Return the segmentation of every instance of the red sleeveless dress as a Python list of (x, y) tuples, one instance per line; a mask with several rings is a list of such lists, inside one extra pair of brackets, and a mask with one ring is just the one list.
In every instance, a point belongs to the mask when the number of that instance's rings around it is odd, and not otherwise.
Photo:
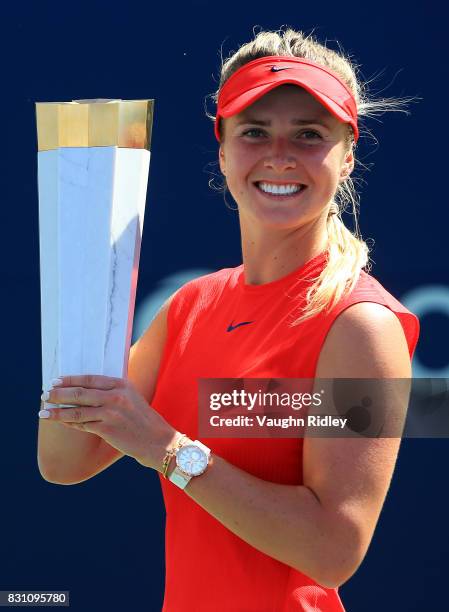
[[(279, 280), (258, 286), (245, 284), (243, 266), (222, 270), (193, 280), (183, 286), (172, 301), (168, 314), (168, 333), (152, 405), (172, 426), (192, 439), (201, 439), (217, 456), (263, 480), (292, 485), (302, 485), (302, 438), (198, 438), (198, 378), (314, 378), (321, 348), (334, 319), (349, 305), (365, 301), (383, 304), (395, 313), (402, 325), (412, 358), (419, 335), (419, 320), (381, 286), (373, 277), (362, 271), (356, 286), (350, 295), (341, 300), (330, 313), (318, 315), (294, 327), (289, 326), (293, 313), (298, 313), (311, 279), (319, 274), (325, 264), (324, 252)], [(163, 612), (330, 612), (345, 611), (336, 589), (324, 588), (309, 577), (259, 551), (231, 532), (176, 486), (160, 476), (166, 511), (166, 579)], [(254, 321), (227, 332), (228, 327), (244, 321)]]

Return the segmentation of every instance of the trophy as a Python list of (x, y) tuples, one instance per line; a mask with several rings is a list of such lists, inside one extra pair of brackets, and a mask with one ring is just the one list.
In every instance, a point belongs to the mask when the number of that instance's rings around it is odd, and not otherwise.
[(126, 377), (132, 331), (150, 157), (150, 144), (154, 100), (109, 100), (99, 99), (57, 103), (37, 103), (39, 220), (42, 361), (43, 390), (50, 389), (52, 379), (69, 374), (101, 374), (114, 377)]

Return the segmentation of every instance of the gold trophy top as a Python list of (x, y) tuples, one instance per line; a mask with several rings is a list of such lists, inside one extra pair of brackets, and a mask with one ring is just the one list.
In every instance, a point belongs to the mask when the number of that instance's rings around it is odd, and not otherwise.
[(150, 150), (154, 100), (121, 100), (94, 99), (90, 100), (75, 100), (71, 102), (36, 102), (37, 129), (38, 139), (38, 151), (52, 150), (63, 147), (82, 147), (115, 146), (122, 148), (134, 148)]

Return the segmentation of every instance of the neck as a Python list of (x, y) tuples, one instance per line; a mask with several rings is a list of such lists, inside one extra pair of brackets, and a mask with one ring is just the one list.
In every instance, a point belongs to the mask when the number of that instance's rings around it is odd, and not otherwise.
[(242, 252), (245, 274), (245, 283), (256, 285), (268, 283), (283, 277), (300, 267), (326, 249), (328, 240), (326, 219), (319, 218), (303, 227), (292, 229), (270, 229), (251, 226), (251, 220), (241, 216), (240, 220), (242, 243)]

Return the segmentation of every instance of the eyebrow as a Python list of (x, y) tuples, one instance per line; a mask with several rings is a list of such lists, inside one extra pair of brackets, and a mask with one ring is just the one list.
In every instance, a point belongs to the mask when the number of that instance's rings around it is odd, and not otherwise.
[[(297, 126), (316, 124), (322, 125), (324, 127), (329, 129), (329, 126), (326, 122), (316, 116), (315, 118), (305, 119), (300, 119), (298, 118), (292, 119), (291, 124)], [(248, 123), (261, 126), (269, 127), (271, 124), (271, 120), (263, 120), (257, 119), (248, 115), (248, 116), (243, 115), (237, 122), (238, 125)]]

